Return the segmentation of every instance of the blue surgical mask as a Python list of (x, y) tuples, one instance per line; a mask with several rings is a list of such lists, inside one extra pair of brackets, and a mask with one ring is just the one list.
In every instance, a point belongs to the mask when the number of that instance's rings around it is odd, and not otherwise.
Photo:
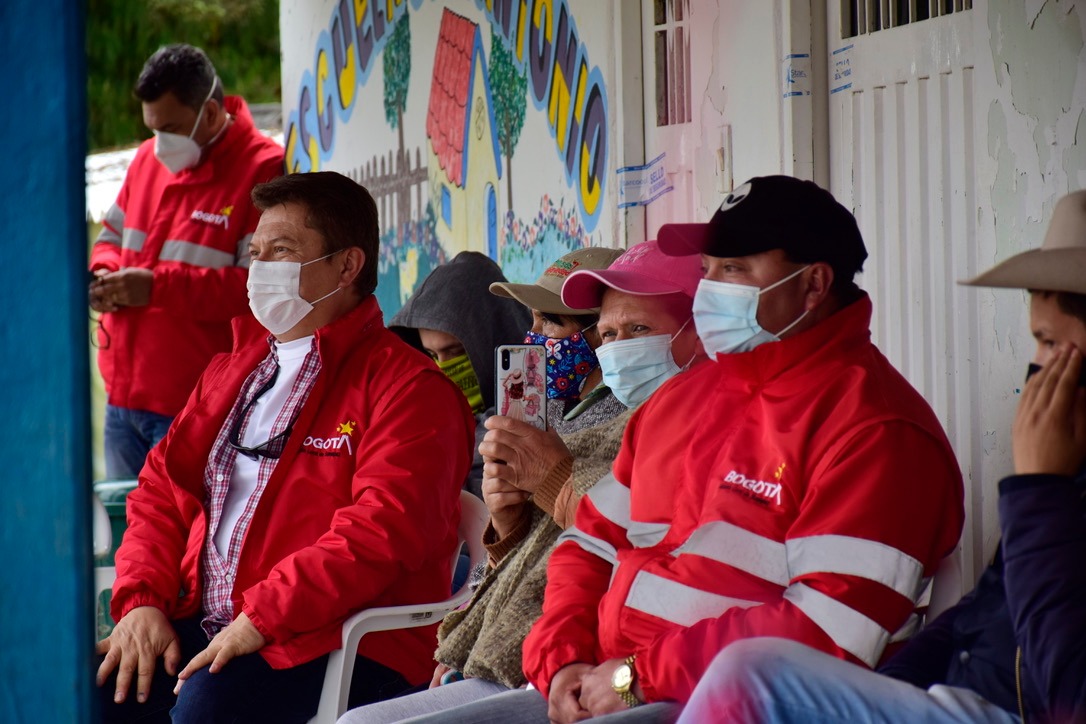
[(630, 408), (636, 408), (669, 379), (684, 370), (674, 360), (671, 344), (689, 323), (688, 319), (674, 336), (654, 335), (605, 343), (596, 350), (604, 382), (621, 403)]
[(758, 300), (760, 296), (796, 277), (809, 266), (805, 266), (780, 280), (762, 289), (757, 287), (702, 279), (695, 294), (693, 308), (695, 327), (707, 353), (713, 359), (720, 353), (736, 353), (749, 351), (764, 343), (777, 341), (807, 315), (807, 310), (784, 328), (776, 333), (771, 333), (763, 329), (757, 321)]

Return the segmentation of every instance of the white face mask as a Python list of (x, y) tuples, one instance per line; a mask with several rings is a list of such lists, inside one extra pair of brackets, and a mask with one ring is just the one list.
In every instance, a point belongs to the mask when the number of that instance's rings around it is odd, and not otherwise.
[(637, 407), (669, 379), (684, 370), (674, 360), (671, 345), (690, 321), (688, 319), (674, 336), (654, 335), (606, 343), (597, 348), (596, 352), (603, 378), (603, 382), (620, 402), (630, 408)]
[(155, 156), (169, 171), (175, 175), (186, 169), (193, 167), (199, 162), (202, 148), (193, 138), (198, 128), (208, 101), (210, 100), (218, 83), (217, 76), (209, 92), (202, 105), (192, 130), (188, 136), (168, 132), (154, 131), (155, 139)]
[(305, 263), (282, 261), (251, 261), (247, 283), (250, 308), (258, 321), (273, 335), (280, 335), (292, 329), (313, 309), (314, 305), (341, 290), (340, 286), (310, 303), (299, 295), (301, 267), (332, 257), (338, 251)]
[(765, 331), (757, 322), (758, 299), (762, 295), (794, 278), (806, 269), (809, 265), (762, 289), (757, 287), (702, 279), (695, 294), (693, 307), (694, 319), (698, 335), (710, 357), (714, 359), (719, 353), (736, 353), (749, 351), (766, 342), (777, 341), (807, 315), (807, 310), (784, 328), (775, 334)]

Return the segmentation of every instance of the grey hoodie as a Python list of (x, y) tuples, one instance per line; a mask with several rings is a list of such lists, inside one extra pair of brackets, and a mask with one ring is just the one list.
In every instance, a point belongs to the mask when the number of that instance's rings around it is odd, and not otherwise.
[(495, 387), (494, 376), (494, 349), (497, 345), (521, 343), (532, 324), (531, 314), (524, 306), (512, 299), (495, 296), (489, 292), (490, 283), (507, 281), (497, 264), (488, 257), (478, 252), (461, 252), (449, 262), (434, 269), (389, 323), (388, 327), (416, 349), (422, 350), (417, 329), (433, 329), (453, 335), (463, 344), (479, 381), (486, 409), (494, 406)]
[(478, 452), (478, 445), (486, 431), (482, 423), (494, 412), (495, 396), (494, 349), (497, 345), (521, 343), (532, 324), (531, 312), (515, 300), (496, 296), (489, 292), (490, 283), (507, 281), (497, 264), (488, 257), (477, 252), (462, 252), (451, 261), (434, 269), (389, 323), (388, 327), (413, 347), (423, 351), (417, 329), (433, 329), (453, 335), (463, 344), (479, 381), (486, 411), (476, 415), (476, 447), (471, 471), (464, 487), (481, 498), (482, 459)]

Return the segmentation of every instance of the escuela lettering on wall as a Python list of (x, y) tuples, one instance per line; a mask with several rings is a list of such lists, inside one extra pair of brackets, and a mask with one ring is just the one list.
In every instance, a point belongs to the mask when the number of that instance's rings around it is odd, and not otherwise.
[(620, 218), (614, 190), (615, 150), (614, 117), (607, 91), (614, 55), (610, 3), (575, 4), (567, 0), (281, 0), (286, 160), (290, 171), (337, 170), (365, 184), (378, 202), (382, 229), (379, 298), (387, 316), (395, 312), (432, 268), (464, 250), (481, 251), (498, 261), (512, 281), (531, 281), (554, 259), (577, 247), (616, 244)]

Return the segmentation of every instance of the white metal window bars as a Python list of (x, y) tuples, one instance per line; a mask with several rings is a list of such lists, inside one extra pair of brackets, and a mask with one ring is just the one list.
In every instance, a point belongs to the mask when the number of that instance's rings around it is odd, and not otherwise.
[(972, 9), (972, 0), (841, 0), (841, 20), (842, 38), (848, 38), (901, 26), (954, 13)]

